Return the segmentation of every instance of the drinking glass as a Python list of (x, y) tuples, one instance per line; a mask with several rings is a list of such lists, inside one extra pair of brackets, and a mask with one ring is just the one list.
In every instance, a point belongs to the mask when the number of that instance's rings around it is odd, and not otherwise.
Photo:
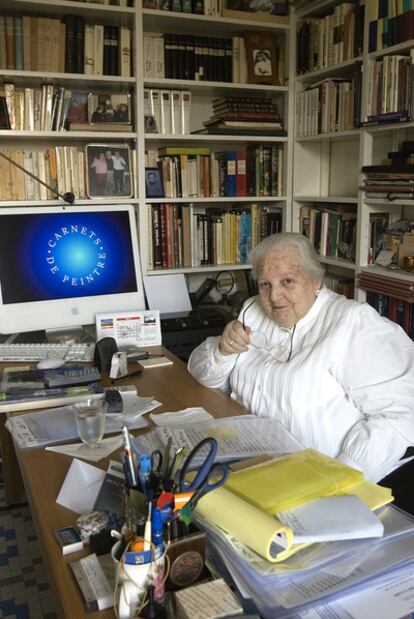
[(99, 442), (103, 437), (105, 430), (105, 416), (107, 405), (106, 401), (102, 400), (88, 399), (74, 404), (76, 422), (78, 434), (84, 444), (83, 449), (94, 449), (99, 448)]

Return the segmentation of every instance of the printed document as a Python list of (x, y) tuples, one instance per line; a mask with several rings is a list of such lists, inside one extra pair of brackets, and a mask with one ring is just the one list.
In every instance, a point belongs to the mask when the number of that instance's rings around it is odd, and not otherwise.
[[(216, 462), (226, 462), (248, 458), (262, 454), (268, 454), (278, 456), (303, 449), (302, 445), (282, 426), (272, 419), (259, 417), (252, 415), (243, 415), (229, 418), (217, 419), (192, 426), (172, 427), (158, 427), (152, 432), (134, 439), (135, 450), (140, 454), (150, 453), (155, 449), (162, 450), (170, 438), (172, 451), (182, 447), (189, 453), (198, 442), (207, 437), (214, 437), (218, 443)], [(201, 454), (199, 461), (194, 460), (194, 465), (200, 464), (205, 456)]]

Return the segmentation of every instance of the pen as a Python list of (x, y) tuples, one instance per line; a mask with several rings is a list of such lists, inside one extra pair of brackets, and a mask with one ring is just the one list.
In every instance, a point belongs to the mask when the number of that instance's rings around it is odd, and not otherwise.
[(135, 471), (129, 434), (128, 429), (125, 424), (122, 428), (122, 434), (124, 449), (124, 454), (126, 463), (129, 469), (131, 482), (133, 487), (137, 486), (137, 481)]
[(151, 457), (147, 454), (141, 454), (139, 460), (139, 479), (142, 490), (148, 499), (148, 495), (150, 494), (150, 485), (149, 487), (151, 468)]
[(138, 375), (142, 373), (142, 369), (139, 369), (128, 373), (125, 375), (112, 380), (112, 383), (116, 383), (127, 378), (133, 377)]

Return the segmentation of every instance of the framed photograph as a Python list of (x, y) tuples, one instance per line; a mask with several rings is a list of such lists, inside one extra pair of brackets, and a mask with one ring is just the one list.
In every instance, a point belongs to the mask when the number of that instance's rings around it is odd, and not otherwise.
[(144, 127), (145, 133), (158, 133), (158, 130), (156, 120), (154, 116), (152, 115), (145, 115), (144, 120)]
[(103, 126), (108, 123), (122, 125), (126, 124), (130, 125), (132, 123), (131, 108), (131, 94), (103, 94), (89, 93), (88, 98), (88, 119), (90, 124), (102, 124)]
[(124, 144), (88, 144), (85, 149), (86, 155), (87, 175), (86, 173), (87, 185), (87, 193), (90, 198), (109, 197), (121, 197), (128, 198), (133, 196), (133, 186), (131, 174), (132, 167), (131, 154), (129, 146)]
[(262, 13), (273, 15), (287, 15), (288, 11), (288, 0), (283, 0), (227, 0), (227, 9), (251, 12)]
[(164, 192), (162, 178), (159, 168), (145, 168), (145, 175), (146, 197), (149, 198), (159, 198), (164, 197)]
[(278, 73), (276, 39), (271, 33), (259, 32), (248, 32), (244, 34), (246, 52), (248, 75), (248, 83), (255, 84), (265, 84), (280, 85)]

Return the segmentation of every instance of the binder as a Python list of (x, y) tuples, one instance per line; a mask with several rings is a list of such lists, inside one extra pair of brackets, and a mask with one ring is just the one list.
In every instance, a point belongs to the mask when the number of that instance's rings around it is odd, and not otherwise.
[(182, 133), (181, 121), (181, 91), (173, 90), (170, 91), (171, 105), (171, 133), (177, 135)]
[(161, 132), (161, 109), (160, 94), (160, 90), (156, 89), (150, 89), (151, 114), (154, 118), (156, 125), (158, 134)]
[(191, 91), (181, 91), (181, 132), (183, 135), (187, 135), (191, 133), (191, 111), (192, 95)]
[(171, 120), (172, 115), (171, 104), (171, 90), (160, 90), (160, 113), (161, 129), (161, 133), (165, 135), (169, 135), (172, 133)]

